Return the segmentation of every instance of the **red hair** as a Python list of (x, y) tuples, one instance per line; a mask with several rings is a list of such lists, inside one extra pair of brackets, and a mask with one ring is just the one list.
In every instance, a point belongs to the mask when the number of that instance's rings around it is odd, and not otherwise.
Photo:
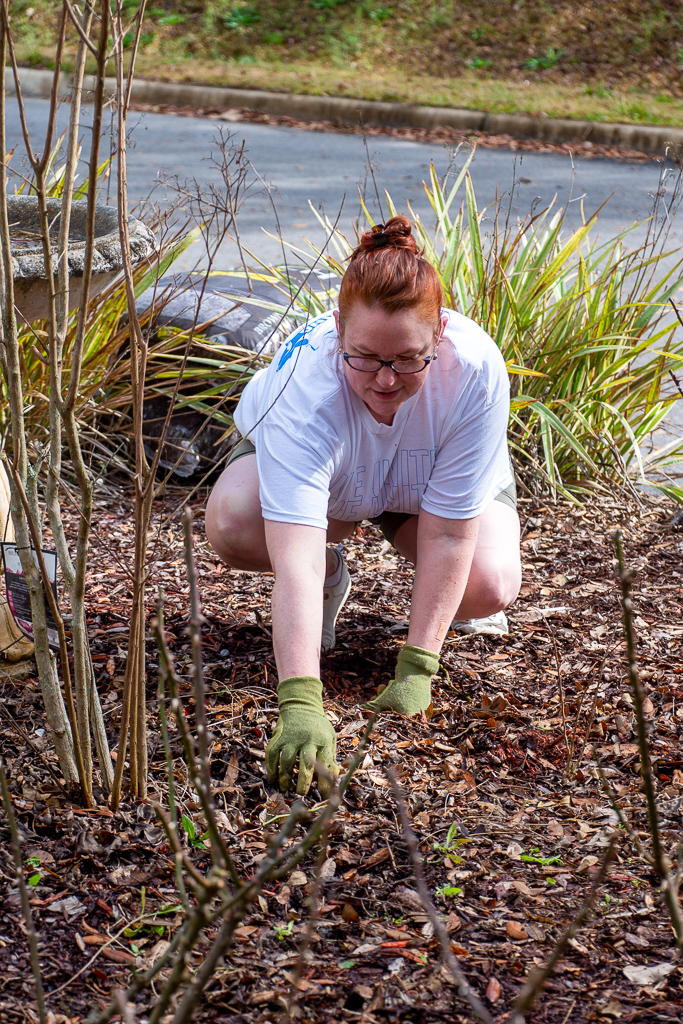
[(403, 216), (397, 216), (363, 234), (360, 243), (352, 253), (349, 265), (342, 279), (338, 303), (342, 323), (348, 316), (353, 305), (359, 301), (369, 306), (378, 305), (389, 314), (414, 308), (422, 320), (437, 327), (444, 296), (440, 280), (435, 269), (425, 258), (413, 235), (411, 222)]

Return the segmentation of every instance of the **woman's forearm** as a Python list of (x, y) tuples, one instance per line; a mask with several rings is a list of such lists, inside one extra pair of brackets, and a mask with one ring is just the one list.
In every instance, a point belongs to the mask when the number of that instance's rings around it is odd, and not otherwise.
[(313, 676), (318, 678), (320, 674), (320, 649), (322, 626), (322, 591), (325, 573), (325, 531), (311, 527), (266, 521), (266, 539), (275, 577), (272, 596), (272, 620), (274, 653), (280, 680), (294, 676)]
[(462, 520), (444, 520), (422, 512), (418, 526), (416, 569), (412, 595), (408, 644), (438, 653), (465, 592), (478, 534), (478, 519)]

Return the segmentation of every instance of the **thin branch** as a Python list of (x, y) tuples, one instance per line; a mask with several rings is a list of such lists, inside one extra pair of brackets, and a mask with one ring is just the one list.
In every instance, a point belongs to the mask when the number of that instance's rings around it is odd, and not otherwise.
[(10, 828), (12, 848), (17, 881), (19, 889), (26, 933), (28, 940), (30, 953), (31, 967), (35, 988), (35, 992), (41, 1024), (46, 1024), (47, 1018), (36, 934), (30, 907), (23, 869), (23, 863), (20, 840), (4, 769), (0, 763), (0, 786), (2, 797)]
[(477, 1019), (485, 1024), (493, 1024), (493, 1019), (479, 999), (459, 966), (451, 948), (450, 940), (445, 927), (433, 904), (424, 876), (423, 866), (419, 851), (417, 838), (412, 827), (406, 803), (395, 775), (391, 767), (386, 767), (386, 773), (389, 779), (394, 799), (398, 807), (403, 831), (408, 848), (418, 891), (421, 901), (434, 928), (435, 935), (440, 945), (444, 962), (457, 982), (460, 996), (467, 1002)]
[(513, 1014), (508, 1024), (524, 1024), (524, 1015), (530, 1008), (552, 974), (554, 969), (562, 958), (570, 941), (577, 933), (588, 916), (596, 899), (598, 891), (606, 876), (608, 868), (614, 854), (616, 840), (613, 838), (604, 855), (597, 874), (585, 899), (578, 913), (559, 938), (546, 964), (531, 974), (524, 983), (515, 1001)]
[(634, 573), (625, 566), (621, 531), (616, 531), (613, 537), (617, 555), (618, 569), (618, 579), (620, 583), (624, 630), (626, 639), (629, 677), (636, 716), (638, 745), (641, 764), (641, 774), (646, 801), (653, 856), (653, 868), (660, 880), (661, 888), (679, 948), (683, 950), (683, 917), (678, 896), (678, 888), (671, 874), (671, 863), (663, 848), (655, 791), (654, 774), (651, 761), (644, 707), (645, 695), (637, 666), (636, 641), (633, 619), (633, 604), (631, 594), (631, 586)]

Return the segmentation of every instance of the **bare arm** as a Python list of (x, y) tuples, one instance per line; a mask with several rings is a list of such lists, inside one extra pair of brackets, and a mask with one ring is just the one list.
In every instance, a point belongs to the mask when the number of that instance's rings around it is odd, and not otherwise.
[(436, 653), (439, 652), (451, 622), (463, 598), (478, 537), (479, 517), (466, 520), (445, 519), (422, 510), (419, 515), (417, 531), (417, 554), (415, 576), (412, 595), (408, 644)]
[(326, 531), (316, 527), (265, 520), (265, 533), (268, 552), (275, 577), (272, 598), (273, 642), (278, 675), (281, 680), (296, 676), (310, 676), (319, 678), (323, 604), (322, 591), (325, 573)]

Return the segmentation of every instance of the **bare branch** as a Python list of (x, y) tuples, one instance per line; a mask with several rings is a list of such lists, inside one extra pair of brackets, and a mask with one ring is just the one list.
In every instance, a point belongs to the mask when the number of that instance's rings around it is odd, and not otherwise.
[(524, 1024), (524, 1015), (531, 1007), (555, 968), (563, 956), (570, 941), (577, 933), (589, 914), (597, 896), (598, 891), (606, 876), (608, 868), (614, 854), (616, 840), (614, 837), (606, 851), (590, 889), (577, 914), (559, 938), (546, 964), (530, 975), (522, 987), (515, 1001), (513, 1014), (508, 1024)]
[(0, 762), (0, 787), (2, 799), (9, 822), (15, 870), (20, 894), (24, 923), (29, 944), (31, 967), (35, 988), (35, 992), (41, 1024), (46, 1024), (47, 1016), (39, 958), (36, 933), (30, 907), (23, 869), (23, 861), (20, 840), (4, 769)]
[(447, 931), (433, 904), (425, 879), (416, 836), (412, 827), (406, 803), (392, 768), (386, 767), (386, 773), (390, 781), (393, 795), (399, 811), (403, 833), (407, 843), (418, 892), (423, 905), (434, 928), (434, 932), (440, 945), (444, 962), (458, 984), (459, 995), (467, 1002), (477, 1019), (485, 1024), (493, 1024), (493, 1019), (472, 988), (453, 954)]

